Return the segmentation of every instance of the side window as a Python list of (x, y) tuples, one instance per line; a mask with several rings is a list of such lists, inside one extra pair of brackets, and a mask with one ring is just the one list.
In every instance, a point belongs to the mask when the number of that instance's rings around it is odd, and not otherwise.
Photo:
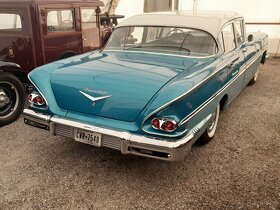
[(8, 13), (0, 13), (0, 30), (9, 31), (22, 31), (22, 24), (20, 15), (16, 14)]
[(228, 52), (236, 48), (235, 38), (234, 34), (233, 25), (231, 24), (227, 25), (222, 31), (222, 35), (224, 43), (224, 46), (225, 52)]
[(225, 50), (224, 42), (223, 35), (221, 32), (218, 38), (219, 44), (220, 42), (221, 48), (224, 52)]
[(144, 31), (144, 27), (130, 27), (130, 29), (128, 33), (128, 36), (126, 38), (126, 44), (128, 45), (132, 44), (133, 45), (138, 45), (142, 43), (143, 35)]
[(160, 37), (161, 33), (161, 31), (159, 27), (151, 27), (147, 28), (147, 36), (145, 41), (148, 42), (155, 40)]
[(86, 8), (88, 9), (82, 8), (81, 11), (82, 15), (81, 13), (82, 23), (82, 29), (90, 29), (97, 28), (97, 26), (96, 21), (97, 23), (96, 17), (96, 13), (94, 8)]
[(235, 30), (237, 42), (237, 46), (238, 45), (244, 41), (244, 32), (243, 25), (243, 21), (235, 21), (234, 26), (235, 24)]
[(125, 46), (126, 38), (128, 35), (130, 28), (131, 27), (120, 27), (122, 28), (117, 28), (113, 33), (113, 34), (110, 38), (107, 44), (111, 49), (116, 50), (122, 50)]
[(66, 31), (70, 31), (74, 30), (73, 17), (73, 11), (71, 10), (52, 10), (54, 11), (49, 11), (47, 15), (47, 26), (48, 32), (57, 32)]

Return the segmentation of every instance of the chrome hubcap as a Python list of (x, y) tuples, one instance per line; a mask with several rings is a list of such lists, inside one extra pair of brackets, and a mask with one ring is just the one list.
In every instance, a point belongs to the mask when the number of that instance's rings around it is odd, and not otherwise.
[(5, 90), (0, 89), (0, 108), (4, 108), (3, 107), (10, 103), (10, 99), (4, 91)]
[(254, 81), (256, 81), (258, 76), (258, 71), (257, 71), (254, 76)]
[(209, 120), (209, 124), (208, 131), (211, 132), (215, 126), (216, 118), (216, 113), (217, 112), (213, 113), (211, 119)]

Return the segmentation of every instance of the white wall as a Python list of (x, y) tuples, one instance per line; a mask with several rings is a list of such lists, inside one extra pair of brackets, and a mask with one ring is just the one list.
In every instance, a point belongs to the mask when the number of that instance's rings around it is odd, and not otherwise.
[[(232, 0), (196, 0), (197, 11), (212, 10), (228, 10), (235, 11), (243, 15), (245, 19), (245, 22), (276, 22), (280, 23), (280, 1), (278, 0)], [(267, 33), (269, 36), (269, 52), (271, 56), (276, 56), (276, 55), (280, 56), (280, 25), (247, 25), (247, 32), (261, 31)], [(180, 10), (188, 10), (193, 9), (194, 3), (193, 5), (194, 0), (181, 0)]]
[[(198, 11), (211, 10), (226, 10), (235, 11), (243, 15), (246, 22), (280, 22), (280, 0), (179, 0), (179, 10), (193, 10), (195, 5)], [(271, 56), (280, 55), (280, 25), (247, 25), (247, 32), (261, 31), (267, 33), (269, 36), (269, 52)], [(128, 17), (137, 14), (143, 13), (144, 5), (144, 0), (121, 0), (116, 10), (116, 14), (122, 14)], [(196, 2), (194, 5), (194, 1)]]
[[(144, 0), (120, 0), (119, 4), (118, 5), (115, 13), (119, 15), (125, 15), (125, 18), (129, 17), (134, 15), (143, 13), (144, 9)], [(118, 21), (121, 22), (122, 20), (122, 19)]]

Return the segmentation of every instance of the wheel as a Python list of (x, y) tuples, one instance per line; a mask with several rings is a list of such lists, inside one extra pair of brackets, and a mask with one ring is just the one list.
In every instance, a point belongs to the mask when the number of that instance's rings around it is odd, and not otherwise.
[(248, 84), (250, 86), (255, 84), (256, 82), (258, 77), (259, 69), (258, 69), (254, 76), (250, 81)]
[(218, 104), (208, 123), (207, 129), (206, 130), (202, 135), (199, 140), (199, 143), (204, 144), (205, 144), (211, 141), (213, 138), (216, 132), (217, 127), (220, 113), (220, 104)]
[(0, 126), (3, 126), (13, 122), (14, 121), (19, 117), (23, 110), (25, 102), (25, 94), (24, 89), (20, 81), (13, 75), (8, 73), (2, 72), (0, 72)]

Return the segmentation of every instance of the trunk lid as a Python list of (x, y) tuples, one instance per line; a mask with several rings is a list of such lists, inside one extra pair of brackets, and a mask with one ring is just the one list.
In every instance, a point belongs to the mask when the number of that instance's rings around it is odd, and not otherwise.
[(103, 117), (130, 122), (135, 121), (138, 116), (155, 94), (171, 79), (194, 64), (193, 60), (180, 57), (137, 53), (111, 52), (103, 53), (96, 53), (88, 54), (83, 57), (77, 57), (77, 59), (71, 59), (58, 69), (54, 70), (51, 76), (51, 84), (57, 104), (60, 108), (76, 112)]

